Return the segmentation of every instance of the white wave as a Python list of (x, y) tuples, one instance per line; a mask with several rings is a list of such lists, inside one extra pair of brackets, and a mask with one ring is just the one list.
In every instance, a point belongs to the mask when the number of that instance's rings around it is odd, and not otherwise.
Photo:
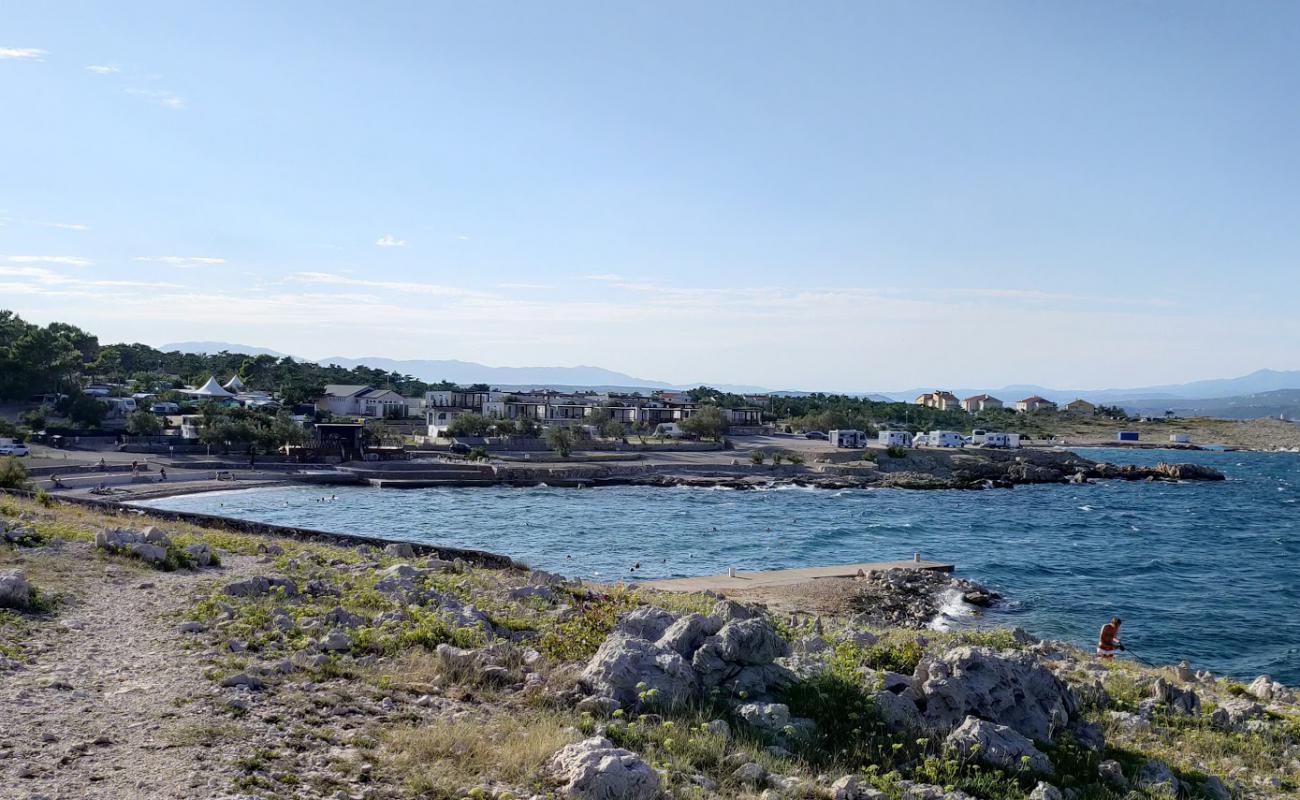
[(1078, 507), (1079, 510), (1086, 512), (1090, 512), (1094, 510), (1091, 506), (1087, 505), (1083, 505)]
[(963, 618), (974, 616), (975, 611), (973, 607), (962, 599), (962, 592), (956, 589), (951, 589), (943, 592), (942, 599), (937, 615), (926, 625), (928, 629), (939, 631), (950, 631), (959, 624)]

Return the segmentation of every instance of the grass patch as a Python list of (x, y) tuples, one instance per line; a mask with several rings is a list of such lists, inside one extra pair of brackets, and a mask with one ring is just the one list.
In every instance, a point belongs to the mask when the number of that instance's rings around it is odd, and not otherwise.
[(554, 753), (574, 740), (568, 720), (550, 714), (531, 713), (523, 715), (505, 715), (473, 720), (467, 719), (394, 729), (383, 734), (385, 768), (398, 772), (411, 795), (442, 800), (457, 800), (468, 795), (472, 787), (482, 783), (499, 782), (540, 792), (546, 789), (545, 765)]

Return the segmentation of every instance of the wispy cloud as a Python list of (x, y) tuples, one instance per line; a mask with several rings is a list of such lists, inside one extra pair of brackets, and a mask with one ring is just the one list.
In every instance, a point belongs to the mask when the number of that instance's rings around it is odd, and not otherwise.
[(132, 259), (137, 262), (148, 262), (159, 263), (183, 269), (226, 264), (226, 259), (215, 257), (176, 256), (157, 256), (153, 257), (139, 256)]
[(127, 94), (135, 96), (164, 107), (174, 110), (181, 110), (186, 108), (186, 102), (183, 98), (168, 90), (158, 90), (135, 88), (128, 88), (123, 91)]
[(584, 280), (600, 282), (612, 282), (625, 280), (624, 276), (614, 273), (603, 273), (601, 274), (588, 274), (581, 276)]
[(500, 283), (496, 286), (501, 289), (520, 290), (555, 290), (557, 287), (553, 285), (530, 283)]
[(399, 239), (390, 234), (387, 234), (376, 240), (375, 244), (380, 247), (403, 247), (408, 245), (407, 241)]
[(184, 288), (177, 284), (161, 282), (149, 282), (111, 279), (91, 279), (71, 276), (40, 267), (8, 267), (0, 266), (0, 277), (28, 279), (25, 284), (4, 284), (8, 286), (26, 285), (30, 289), (46, 286), (51, 287), (63, 287), (67, 289), (125, 288), (140, 289), (175, 289)]
[(39, 61), (43, 60), (43, 56), (47, 54), (46, 50), (38, 48), (20, 48), (0, 47), (0, 60), (9, 59), (15, 59), (34, 60)]
[(82, 267), (92, 265), (94, 262), (86, 258), (75, 256), (49, 255), (0, 255), (0, 262), (16, 264), (26, 264), (43, 263)]
[(362, 287), (405, 293), (453, 297), (486, 297), (491, 296), (486, 293), (466, 288), (431, 283), (361, 279), (333, 273), (319, 272), (298, 272), (291, 275), (286, 279), (290, 282), (323, 285)]
[(94, 73), (103, 75), (117, 73), (121, 71), (116, 65), (89, 65), (85, 67), (85, 69)]
[(24, 220), (25, 224), (82, 232), (89, 230), (89, 226), (79, 223), (67, 223), (32, 220)]

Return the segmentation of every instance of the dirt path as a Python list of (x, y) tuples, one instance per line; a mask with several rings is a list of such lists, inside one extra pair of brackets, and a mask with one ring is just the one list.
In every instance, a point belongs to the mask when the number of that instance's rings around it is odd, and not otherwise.
[(0, 674), (0, 800), (47, 798), (188, 798), (220, 796), (227, 781), (212, 777), (200, 748), (175, 746), (175, 729), (203, 717), (210, 685), (203, 677), (203, 656), (178, 630), (177, 615), (194, 591), (216, 580), (229, 580), (249, 572), (255, 565), (255, 559), (234, 557), (219, 571), (163, 573), (95, 558), (88, 543), (73, 543), (61, 548), (63, 555), (25, 555), (22, 565), (40, 585), (70, 597), (53, 621), (36, 625), (26, 647), (30, 663), (25, 668)]

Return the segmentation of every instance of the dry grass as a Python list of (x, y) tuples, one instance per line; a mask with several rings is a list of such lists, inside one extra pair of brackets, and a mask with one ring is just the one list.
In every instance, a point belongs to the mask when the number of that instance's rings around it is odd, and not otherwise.
[(540, 787), (545, 781), (545, 765), (553, 754), (577, 738), (562, 718), (541, 713), (529, 713), (454, 720), (432, 725), (401, 728), (386, 733), (384, 758), (387, 767), (404, 776), (407, 789), (415, 796), (451, 799), (464, 797), (476, 786), (483, 784), (505, 784), (522, 789)]
[(247, 738), (248, 732), (236, 723), (223, 720), (206, 720), (181, 723), (165, 730), (162, 737), (172, 746), (181, 747), (196, 746), (209, 747), (228, 742), (237, 741)]

